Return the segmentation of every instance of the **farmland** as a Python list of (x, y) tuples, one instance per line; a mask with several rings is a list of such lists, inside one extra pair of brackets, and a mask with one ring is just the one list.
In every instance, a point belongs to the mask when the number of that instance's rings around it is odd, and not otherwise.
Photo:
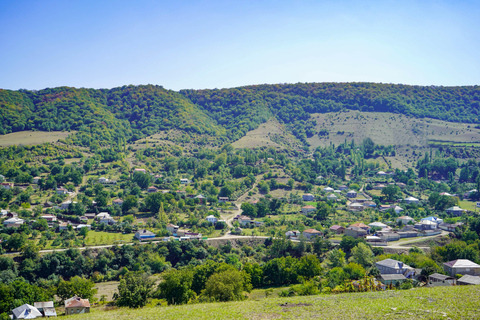
[(49, 143), (56, 142), (61, 139), (63, 139), (74, 133), (74, 131), (70, 132), (56, 131), (52, 132), (34, 131), (21, 131), (3, 135), (0, 135), (0, 147), (15, 145), (33, 145), (45, 143)]

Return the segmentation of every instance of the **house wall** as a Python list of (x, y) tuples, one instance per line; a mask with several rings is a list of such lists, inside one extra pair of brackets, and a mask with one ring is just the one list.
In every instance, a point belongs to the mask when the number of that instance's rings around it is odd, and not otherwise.
[(444, 269), (449, 275), (453, 277), (454, 276), (457, 274), (468, 275), (479, 276), (480, 274), (480, 268), (452, 268), (448, 266), (444, 265)]
[(80, 307), (75, 307), (73, 308), (66, 308), (65, 311), (66, 315), (77, 314), (89, 313), (90, 312), (90, 308)]

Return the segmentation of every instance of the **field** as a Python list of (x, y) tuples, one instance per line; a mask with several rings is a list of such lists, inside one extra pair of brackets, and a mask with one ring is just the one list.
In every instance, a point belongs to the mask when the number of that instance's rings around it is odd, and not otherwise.
[(85, 240), (86, 246), (109, 245), (119, 243), (128, 242), (126, 243), (132, 242), (133, 234), (127, 234), (113, 233), (97, 231), (89, 231)]
[(317, 135), (307, 139), (313, 147), (322, 146), (328, 146), (331, 142), (337, 145), (344, 142), (346, 138), (349, 141), (353, 139), (357, 142), (361, 142), (364, 138), (369, 137), (376, 143), (385, 145), (416, 146), (425, 146), (430, 143), (455, 144), (461, 143), (466, 144), (478, 143), (480, 136), (480, 130), (469, 124), (447, 122), (433, 119), (419, 119), (392, 113), (366, 112), (351, 111), (337, 113), (311, 114), (312, 118), (317, 122), (316, 132), (324, 129), (328, 130), (329, 134), (328, 138), (321, 138)]
[(454, 287), (421, 288), (402, 291), (394, 291), (330, 295), (284, 298), (270, 298), (258, 300), (249, 300), (241, 302), (194, 304), (180, 306), (158, 307), (152, 307), (140, 309), (113, 309), (105, 312), (103, 307), (94, 308), (90, 314), (65, 317), (65, 319), (99, 320), (104, 319), (130, 320), (135, 319), (311, 319), (315, 318), (324, 319), (477, 319), (480, 312), (480, 305), (477, 298), (480, 293), (480, 286), (458, 286)]
[(58, 141), (59, 139), (63, 139), (70, 135), (74, 133), (74, 131), (68, 132), (53, 132), (31, 131), (23, 131), (19, 132), (16, 132), (4, 135), (0, 135), (0, 146), (21, 145), (32, 145)]

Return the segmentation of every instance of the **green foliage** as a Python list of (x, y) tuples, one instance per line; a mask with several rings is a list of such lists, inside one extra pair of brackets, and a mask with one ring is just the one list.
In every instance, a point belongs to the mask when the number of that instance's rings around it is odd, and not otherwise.
[(144, 273), (140, 273), (128, 272), (120, 281), (118, 288), (118, 294), (119, 295), (115, 296), (116, 305), (121, 306), (126, 306), (130, 308), (137, 308), (144, 307), (147, 303), (148, 298), (151, 296), (154, 284), (154, 281), (148, 278), (148, 275)]
[(95, 283), (91, 280), (82, 278), (78, 276), (76, 276), (67, 281), (61, 280), (57, 287), (56, 295), (63, 301), (72, 297), (76, 295), (84, 299), (88, 299), (93, 302), (96, 292), (97, 294), (97, 289), (93, 287), (95, 287)]
[(168, 304), (184, 304), (195, 298), (196, 296), (195, 292), (191, 288), (193, 277), (193, 272), (187, 269), (181, 270), (172, 269), (163, 273), (162, 277), (163, 281), (157, 286), (156, 296), (167, 300)]
[(245, 297), (242, 292), (248, 290), (250, 283), (245, 282), (245, 278), (239, 270), (231, 268), (228, 270), (222, 271), (214, 274), (208, 279), (206, 283), (205, 288), (202, 292), (202, 297), (208, 300), (213, 301), (228, 301), (243, 300)]

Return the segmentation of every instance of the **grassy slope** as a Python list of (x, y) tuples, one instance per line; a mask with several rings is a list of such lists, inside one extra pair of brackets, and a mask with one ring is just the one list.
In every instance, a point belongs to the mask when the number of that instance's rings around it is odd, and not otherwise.
[(323, 295), (303, 297), (283, 298), (272, 298), (255, 301), (250, 300), (241, 302), (197, 304), (191, 305), (147, 308), (132, 310), (123, 308), (109, 311), (94, 308), (93, 313), (67, 317), (64, 319), (114, 319), (118, 320), (127, 319), (241, 319), (310, 319), (314, 318), (327, 319), (468, 319), (477, 319), (480, 313), (480, 305), (477, 298), (480, 293), (480, 286), (458, 286), (456, 287), (443, 287), (414, 289), (406, 291), (393, 291), (369, 293), (356, 293), (336, 295)]
[(21, 131), (3, 135), (0, 135), (0, 146), (21, 145), (33, 145), (38, 144), (55, 142), (59, 140), (65, 138), (71, 134), (75, 133), (75, 131), (69, 132), (55, 131), (51, 132), (31, 131)]

